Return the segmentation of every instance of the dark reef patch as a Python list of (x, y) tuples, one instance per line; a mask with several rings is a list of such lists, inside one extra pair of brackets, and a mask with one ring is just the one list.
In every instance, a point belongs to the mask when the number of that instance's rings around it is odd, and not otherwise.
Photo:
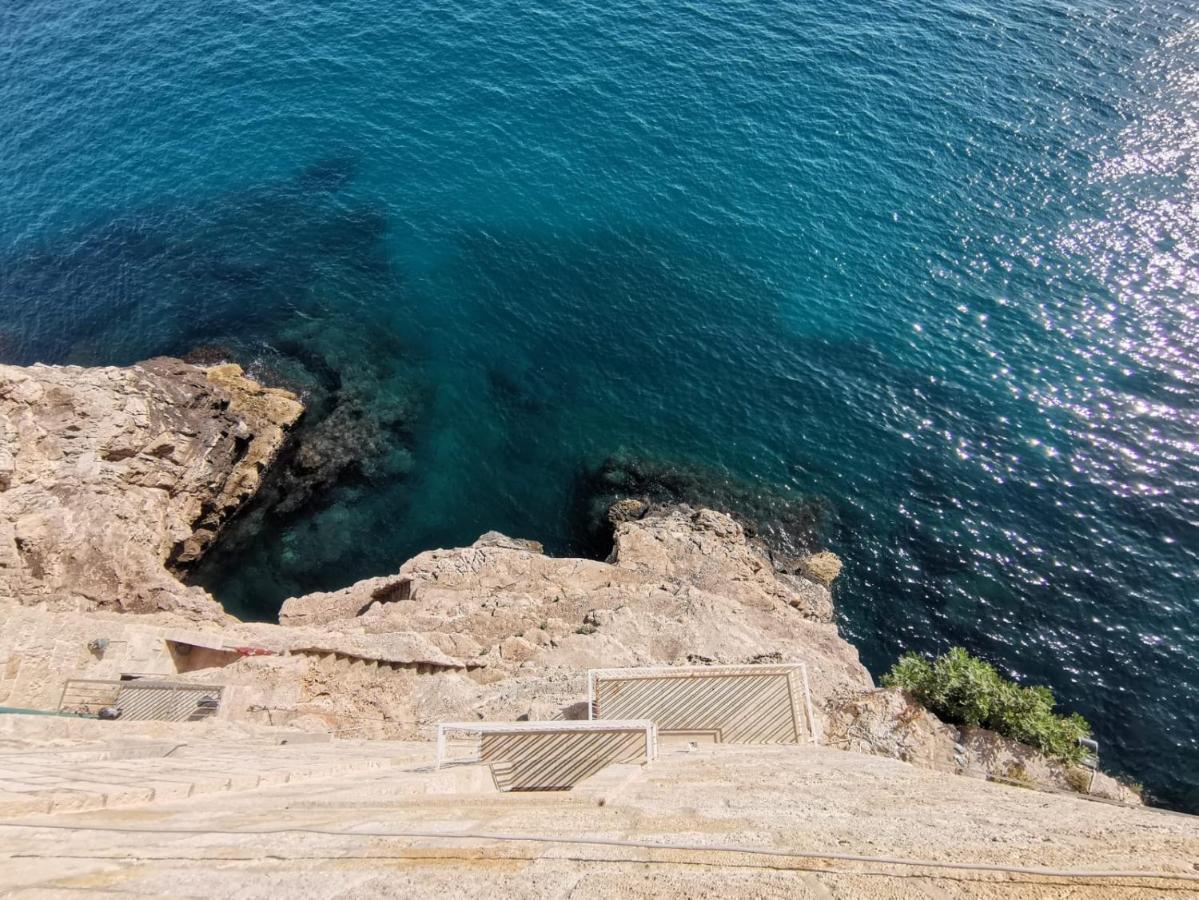
[[(266, 380), (300, 387), (308, 408), (276, 465), (269, 471), (257, 496), (230, 526), (215, 549), (203, 559), (191, 577), (247, 617), (270, 619), (287, 596), (311, 590), (337, 588), (392, 562), (375, 556), (382, 546), (378, 540), (362, 540), (362, 535), (392, 527), (407, 505), (404, 483), (413, 468), (413, 429), (427, 403), (427, 393), (407, 357), (394, 355), (389, 346), (379, 347), (370, 332), (332, 333), (316, 326), (292, 336), (271, 354), (259, 356), (249, 368), (252, 375), (266, 370)], [(375, 502), (386, 497), (386, 507)]]
[(360, 160), (340, 152), (317, 161), (294, 176), (186, 204), (165, 202), (84, 224), (35, 244), (16, 246), (0, 254), (0, 319), (7, 323), (1, 361), (17, 363), (127, 364), (158, 355), (180, 355), (201, 366), (235, 361), (263, 383), (292, 390), (303, 399), (307, 411), (253, 503), (224, 532), (215, 549), (188, 573), (241, 617), (270, 619), (288, 593), (341, 585), (382, 565), (375, 552), (380, 544), (362, 537), (391, 524), (407, 502), (402, 487), (412, 468), (412, 432), (428, 397), (399, 320), (405, 288), (387, 249), (388, 217), (373, 197), (355, 192)]
[(232, 362), (236, 355), (232, 349), (226, 346), (211, 344), (201, 344), (191, 349), (180, 357), (186, 362), (196, 366), (209, 367)]
[(591, 558), (604, 559), (611, 553), (614, 524), (608, 510), (619, 500), (639, 500), (651, 505), (683, 503), (713, 508), (728, 513), (743, 525), (750, 536), (759, 539), (780, 561), (818, 549), (834, 515), (831, 505), (824, 498), (796, 495), (734, 479), (718, 470), (699, 463), (664, 460), (621, 449), (595, 466), (582, 468), (574, 481), (570, 516), (575, 553)]
[(329, 154), (302, 170), (296, 178), (296, 185), (303, 191), (336, 191), (343, 187), (357, 175), (361, 167), (361, 160), (357, 155), (349, 151)]
[(352, 196), (348, 189), (357, 164), (341, 157), (322, 161), (295, 177), (235, 191), (192, 204), (163, 203), (88, 222), (39, 241), (16, 245), (0, 253), (0, 321), (5, 321), (4, 363), (128, 364), (153, 355), (180, 355), (199, 345), (225, 344), (240, 351), (271, 339), (296, 318), (319, 318), (330, 313), (325, 297), (346, 294), (364, 299), (393, 291), (399, 286), (383, 245), (387, 219), (372, 199)]
[(552, 404), (541, 391), (526, 378), (516, 376), (497, 365), (491, 365), (486, 368), (488, 395), (492, 402), (502, 410), (510, 414), (528, 416), (539, 416), (547, 412)]

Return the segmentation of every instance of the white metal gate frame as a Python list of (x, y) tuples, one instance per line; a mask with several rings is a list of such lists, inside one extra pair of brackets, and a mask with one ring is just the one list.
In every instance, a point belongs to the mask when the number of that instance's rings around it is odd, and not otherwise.
[(592, 721), (603, 721), (594, 718), (596, 703), (595, 687), (597, 678), (610, 677), (614, 679), (620, 677), (649, 679), (660, 676), (682, 677), (711, 675), (766, 674), (776, 671), (780, 674), (798, 671), (802, 679), (805, 716), (807, 720), (810, 743), (820, 744), (820, 730), (814, 714), (807, 663), (803, 662), (761, 664), (637, 667), (588, 670), (588, 719)]

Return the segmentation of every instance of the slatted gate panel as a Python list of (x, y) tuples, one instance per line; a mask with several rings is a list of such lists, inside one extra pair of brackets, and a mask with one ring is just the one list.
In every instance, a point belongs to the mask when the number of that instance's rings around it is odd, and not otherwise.
[(66, 682), (59, 705), (59, 709), (97, 714), (102, 707), (109, 706), (119, 708), (121, 720), (196, 721), (213, 716), (218, 712), (224, 686), (169, 682), (141, 681), (113, 681), (82, 679), (71, 679)]
[(798, 691), (791, 672), (736, 672), (688, 673), (628, 676), (596, 674), (593, 715), (595, 719), (650, 719), (656, 723), (660, 733), (711, 733), (719, 742), (740, 743), (797, 743), (807, 735), (800, 709)]
[(118, 696), (116, 705), (121, 711), (121, 718), (129, 720), (151, 720), (180, 722), (201, 720), (215, 715), (218, 710), (223, 689), (218, 686), (136, 682), (125, 682)]
[(485, 733), (481, 736), (481, 761), (489, 763), (498, 788), (503, 791), (566, 790), (610, 764), (619, 763), (644, 763), (648, 759), (645, 732), (631, 731), (593, 732), (560, 732), (515, 734)]
[(59, 711), (74, 712), (95, 715), (105, 706), (114, 706), (121, 687), (121, 682), (77, 679), (66, 680), (59, 704)]
[(473, 731), (454, 733), (446, 736), (442, 744), (439, 765), (470, 765), (482, 762), (482, 734)]

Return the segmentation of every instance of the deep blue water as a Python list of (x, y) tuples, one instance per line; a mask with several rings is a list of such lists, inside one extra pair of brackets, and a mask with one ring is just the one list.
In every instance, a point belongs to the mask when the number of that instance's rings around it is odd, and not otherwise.
[[(213, 344), (310, 397), (311, 446), (358, 462), (332, 470), (288, 509), (251, 520), (198, 577), (238, 613), (270, 617), (282, 596), (390, 571), (419, 549), (466, 543), (488, 528), (543, 540), (554, 553), (579, 552), (580, 475), (616, 452), (683, 468), (761, 510), (812, 503), (823, 539), (849, 562), (837, 592), (842, 625), (877, 674), (906, 648), (935, 651), (960, 643), (1024, 680), (1047, 683), (1096, 725), (1106, 766), (1135, 775), (1165, 802), (1199, 810), (1199, 436), (1199, 12), (1189, 2), (714, 2), (499, 3), (492, 0), (314, 3), (297, 0), (8, 0), (0, 9), (0, 360), (117, 364)], [(782, 544), (801, 542), (783, 520), (762, 523)]]

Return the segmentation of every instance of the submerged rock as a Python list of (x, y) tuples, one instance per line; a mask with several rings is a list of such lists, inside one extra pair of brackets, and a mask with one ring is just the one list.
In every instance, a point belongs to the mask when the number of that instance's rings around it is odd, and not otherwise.
[(829, 551), (822, 551), (810, 555), (802, 559), (799, 564), (799, 572), (810, 579), (826, 586), (831, 586), (842, 570), (842, 562), (837, 555)]
[(288, 385), (299, 392), (307, 409), (253, 502), (223, 536), (220, 546), (189, 577), (224, 597), (244, 614), (274, 618), (283, 599), (301, 587), (337, 587), (350, 567), (350, 578), (385, 570), (394, 560), (376, 564), (363, 558), (364, 547), (374, 546), (368, 535), (379, 526), (380, 497), (387, 493), (387, 522), (404, 513), (402, 484), (414, 469), (413, 434), (428, 395), (396, 334), (382, 328), (345, 331), (315, 320), (288, 328), (271, 347), (239, 351), (249, 371), (274, 384)]
[(0, 599), (72, 609), (112, 608), (136, 612), (177, 610), (196, 618), (222, 618), (223, 610), (205, 591), (180, 584), (172, 574), (201, 558), (230, 519), (258, 491), (264, 475), (304, 408), (292, 394), (249, 381), (235, 364), (202, 369), (176, 359), (160, 358), (127, 368), (0, 367), (0, 482)]
[(236, 361), (236, 353), (230, 348), (222, 345), (202, 344), (193, 348), (181, 357), (184, 362), (201, 367), (227, 364)]
[[(393, 339), (381, 332), (343, 334), (317, 320), (289, 327), (270, 347), (234, 350), (221, 346), (200, 346), (188, 355), (198, 360), (239, 359), (258, 380), (296, 392), (303, 398), (308, 412), (292, 433), (289, 444), (256, 500), (252, 514), (258, 519), (270, 514), (278, 522), (326, 501), (331, 490), (346, 484), (404, 478), (414, 466), (409, 439), (423, 402), (423, 394)], [(263, 531), (265, 523), (256, 521), (231, 541), (246, 540)]]

